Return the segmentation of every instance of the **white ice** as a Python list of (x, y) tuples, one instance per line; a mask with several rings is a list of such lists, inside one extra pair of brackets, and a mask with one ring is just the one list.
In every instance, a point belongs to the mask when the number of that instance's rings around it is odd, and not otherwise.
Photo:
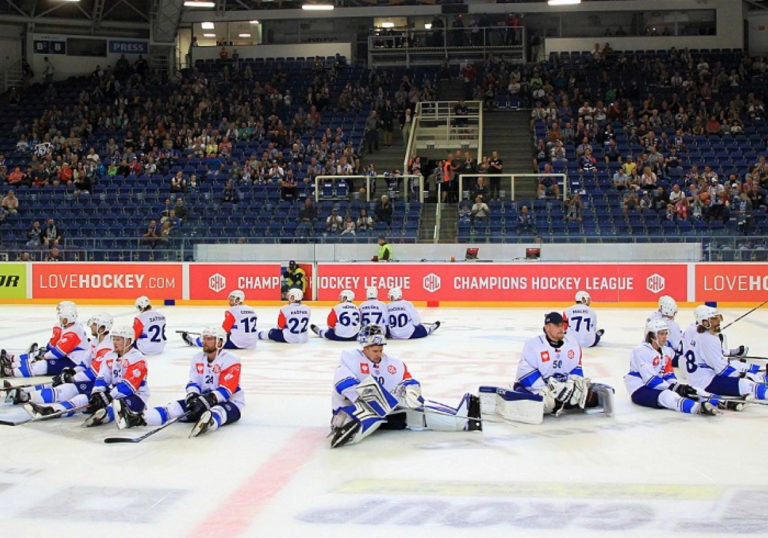
[[(627, 368), (629, 351), (640, 339), (647, 310), (596, 306), (605, 335), (600, 347), (584, 350), (584, 372), (590, 378), (616, 387), (616, 416), (574, 415), (546, 419), (543, 425), (485, 423), (484, 432), (378, 432), (359, 444), (332, 450), (327, 447), (331, 378), (343, 344), (312, 337), (308, 345), (261, 343), (255, 351), (240, 351), (247, 406), (240, 422), (199, 438), (187, 439), (190, 425), (176, 424), (139, 444), (104, 445), (103, 438), (116, 435), (139, 436), (146, 428), (118, 432), (113, 425), (83, 429), (79, 417), (0, 428), (0, 517), (3, 535), (25, 538), (34, 536), (163, 537), (223, 536), (314, 537), (320, 536), (505, 537), (515, 534), (682, 536), (765, 535), (768, 528), (767, 408), (754, 405), (743, 412), (707, 417), (641, 408), (631, 404), (621, 379)], [(421, 310), (426, 321), (442, 320), (442, 328), (425, 340), (391, 342), (386, 351), (404, 360), (428, 397), (450, 404), (482, 384), (510, 385), (524, 340), (539, 333), (546, 309), (432, 309)], [(149, 358), (150, 405), (160, 405), (183, 396), (191, 350), (173, 331), (220, 321), (224, 307), (166, 307), (169, 341), (165, 355)], [(53, 306), (4, 306), (0, 334), (1, 347), (17, 352), (48, 337), (54, 314)], [(756, 311), (726, 330), (731, 344), (748, 343), (753, 355), (768, 356), (768, 311)], [(134, 312), (127, 306), (80, 306), (81, 319), (103, 309), (114, 313), (117, 323), (130, 321)], [(277, 308), (257, 308), (261, 330), (276, 320)], [(692, 309), (681, 309), (677, 319), (684, 328), (692, 319)], [(316, 306), (312, 317), (315, 324), (324, 321), (328, 308)], [(747, 309), (725, 310), (725, 324)], [(0, 416), (20, 412), (7, 404), (0, 404)]]

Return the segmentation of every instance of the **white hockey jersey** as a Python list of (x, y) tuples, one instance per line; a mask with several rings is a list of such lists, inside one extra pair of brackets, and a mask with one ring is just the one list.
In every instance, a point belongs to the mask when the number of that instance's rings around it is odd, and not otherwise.
[(289, 343), (304, 343), (308, 341), (308, 328), (311, 315), (311, 308), (300, 303), (291, 303), (281, 308), (278, 318), (278, 326), (282, 331), (285, 341)]
[(45, 354), (45, 359), (59, 359), (67, 356), (75, 365), (87, 369), (90, 364), (91, 358), (91, 346), (84, 328), (78, 321), (65, 328), (61, 328), (61, 332), (55, 343)]
[(135, 342), (136, 346), (143, 354), (148, 355), (159, 354), (163, 352), (167, 341), (165, 332), (166, 324), (166, 319), (164, 315), (158, 311), (151, 309), (140, 313), (135, 317), (133, 325), (135, 336)]
[(594, 309), (584, 304), (575, 304), (565, 310), (564, 317), (567, 322), (567, 333), (575, 338), (582, 347), (589, 347), (593, 345), (596, 339), (597, 323), (597, 315)]
[(688, 383), (694, 387), (701, 389), (706, 389), (716, 375), (731, 377), (739, 377), (741, 373), (749, 370), (750, 364), (737, 361), (730, 361), (724, 357), (720, 339), (707, 331), (702, 333), (696, 332), (692, 340), (686, 342), (687, 347), (685, 351), (687, 361), (688, 353), (691, 353), (694, 361), (693, 370), (688, 369)]
[(150, 395), (147, 383), (147, 366), (144, 355), (135, 348), (132, 348), (120, 358), (115, 351), (110, 352), (105, 355), (99, 370), (99, 374), (94, 384), (93, 392), (103, 391), (108, 392), (114, 400), (135, 394), (146, 403)]
[[(673, 319), (663, 316), (661, 312), (657, 310), (651, 313), (647, 318), (646, 323), (652, 320), (660, 319), (667, 323), (668, 329), (667, 346), (672, 348), (674, 352), (680, 352), (682, 339), (682, 331), (678, 323)], [(646, 335), (643, 333), (643, 340)]]
[(222, 326), (229, 335), (230, 342), (239, 348), (245, 349), (255, 347), (258, 340), (257, 321), (257, 315), (254, 309), (244, 304), (240, 304), (229, 308), (225, 313), (225, 318)]
[(92, 381), (97, 378), (103, 359), (109, 353), (114, 351), (111, 335), (106, 334), (100, 342), (98, 338), (94, 338), (91, 342), (91, 361), (89, 367), (82, 371), (78, 371), (74, 377), (74, 381), (78, 382), (83, 381)]
[(386, 327), (388, 324), (388, 308), (386, 303), (378, 300), (367, 300), (361, 304), (359, 308), (361, 315), (361, 326), (365, 326), (370, 324), (374, 324)]
[(328, 328), (333, 328), (336, 335), (343, 338), (351, 338), (357, 335), (361, 326), (361, 318), (359, 309), (354, 303), (348, 302), (342, 302), (333, 307), (328, 316), (327, 321)]
[(221, 350), (213, 361), (209, 361), (205, 353), (199, 352), (191, 359), (189, 374), (189, 381), (186, 387), (187, 393), (193, 392), (203, 394), (215, 392), (219, 404), (229, 400), (240, 408), (245, 405), (244, 394), (240, 386), (241, 366), (241, 361), (236, 355), (225, 350)]
[(559, 381), (565, 381), (572, 375), (584, 376), (581, 363), (582, 353), (581, 346), (572, 336), (566, 335), (562, 347), (554, 348), (547, 339), (544, 333), (527, 341), (524, 345), (516, 376), (516, 383), (527, 390), (538, 394), (552, 376)]
[(361, 348), (344, 351), (334, 374), (334, 389), (332, 395), (332, 403), (334, 414), (341, 408), (357, 401), (358, 395), (354, 387), (367, 377), (373, 377), (381, 387), (391, 393), (396, 386), (404, 380), (412, 378), (405, 363), (384, 353), (380, 362), (376, 364), (366, 357)]
[(663, 390), (668, 388), (677, 381), (672, 366), (672, 349), (666, 346), (659, 351), (655, 350), (650, 343), (644, 342), (632, 350), (630, 360), (630, 372), (624, 376), (625, 385), (630, 395), (641, 387), (646, 386), (653, 389)]
[(421, 324), (421, 318), (411, 302), (404, 299), (390, 302), (387, 306), (389, 331), (392, 339), (409, 339), (417, 326)]

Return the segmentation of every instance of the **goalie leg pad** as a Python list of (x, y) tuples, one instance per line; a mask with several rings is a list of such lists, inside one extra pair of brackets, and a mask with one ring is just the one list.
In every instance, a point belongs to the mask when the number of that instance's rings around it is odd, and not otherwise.
[(479, 396), (481, 409), (483, 414), (492, 415), (496, 413), (497, 390), (508, 390), (504, 388), (492, 386), (480, 386), (478, 389), (478, 394)]
[(545, 405), (543, 397), (530, 392), (516, 391), (509, 389), (497, 388), (496, 399), (495, 405), (497, 414), (509, 421), (531, 424), (541, 424), (543, 421), (543, 416), (545, 412)]
[(436, 401), (431, 400), (427, 400), (424, 406), (424, 421), (427, 429), (437, 431), (462, 431), (466, 430), (468, 421), (466, 412), (468, 408), (467, 395), (465, 395), (458, 408), (453, 408)]
[(585, 408), (585, 413), (592, 414), (602, 413), (609, 417), (613, 416), (614, 410), (614, 388), (608, 385), (600, 383), (590, 383), (588, 391), (590, 396), (595, 393), (597, 400), (597, 405)]
[(380, 386), (372, 377), (368, 376), (355, 386), (355, 390), (358, 395), (357, 403), (363, 402), (377, 415), (382, 417), (388, 414), (392, 409), (398, 405), (398, 400), (391, 394)]

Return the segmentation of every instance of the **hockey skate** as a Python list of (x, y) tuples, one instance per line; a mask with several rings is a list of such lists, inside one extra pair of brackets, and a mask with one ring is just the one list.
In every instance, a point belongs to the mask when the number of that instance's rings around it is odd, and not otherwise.
[(137, 413), (133, 411), (125, 405), (123, 403), (121, 399), (115, 399), (112, 403), (116, 424), (118, 429), (123, 429), (140, 426), (145, 426), (146, 422), (141, 413)]
[(596, 335), (600, 337), (602, 337), (605, 331), (603, 330), (605, 329), (600, 329), (596, 331)]
[(33, 402), (29, 402), (24, 405), (24, 409), (29, 413), (29, 415), (35, 419), (39, 419), (52, 414), (55, 413), (55, 409), (51, 406), (37, 404)]
[(331, 434), (331, 448), (336, 448), (347, 444), (355, 435), (359, 431), (361, 426), (359, 422), (355, 420), (351, 420), (342, 426), (333, 428)]
[(181, 337), (186, 344), (194, 347), (196, 344), (193, 338), (189, 336), (188, 332), (185, 331), (180, 333)]
[(426, 324), (429, 326), (429, 334), (433, 333), (434, 332), (440, 327), (441, 323), (440, 321), (436, 321), (433, 323)]
[(90, 416), (82, 423), (82, 427), (90, 427), (97, 426), (103, 424), (107, 421), (108, 417), (108, 413), (106, 408), (101, 408), (96, 411)]
[(2, 349), (0, 352), (0, 376), (13, 377), (13, 356), (11, 355), (9, 356), (6, 350)]
[(314, 324), (312, 324), (311, 323), (310, 328), (315, 334), (319, 336), (320, 332), (320, 330), (318, 326)]
[(27, 352), (29, 356), (35, 356), (39, 348), (38, 344), (34, 341), (29, 347)]
[(17, 388), (11, 388), (12, 386), (8, 381), (4, 381), (4, 388), (9, 390), (6, 398), (6, 402), (10, 402), (16, 405), (25, 403), (29, 402), (30, 398), (29, 393), (23, 389)]
[(714, 416), (720, 414), (718, 410), (718, 406), (714, 405), (708, 401), (705, 401), (700, 404), (699, 414), (706, 415)]
[(210, 410), (206, 410), (200, 417), (196, 424), (193, 427), (191, 431), (189, 436), (190, 438), (198, 436), (213, 428), (215, 421), (212, 414)]
[(739, 401), (719, 400), (717, 405), (719, 410), (726, 410), (738, 412), (742, 411), (748, 402), (750, 400), (754, 399), (754, 395), (743, 395), (743, 401)]

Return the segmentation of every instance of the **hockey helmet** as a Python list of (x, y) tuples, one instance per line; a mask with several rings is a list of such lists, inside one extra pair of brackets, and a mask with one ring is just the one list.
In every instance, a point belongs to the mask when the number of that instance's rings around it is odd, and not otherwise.
[(659, 311), (664, 315), (669, 317), (673, 317), (677, 314), (678, 308), (676, 302), (671, 296), (667, 295), (660, 297), (658, 303), (659, 307)]
[(98, 334), (103, 333), (107, 333), (111, 331), (113, 325), (114, 319), (112, 315), (106, 312), (101, 312), (92, 316), (88, 324), (96, 324)]
[(59, 304), (57, 308), (57, 312), (58, 318), (59, 323), (63, 324), (66, 319), (66, 323), (73, 323), (77, 321), (78, 315), (76, 307), (74, 303), (68, 300), (65, 305), (64, 302)]
[(126, 342), (129, 340), (133, 342), (135, 337), (135, 333), (132, 327), (127, 325), (121, 325), (114, 328), (111, 332), (112, 338), (123, 338)]
[(385, 327), (377, 324), (369, 324), (361, 328), (358, 334), (358, 341), (363, 348), (375, 345), (386, 345)]
[(228, 300), (232, 306), (238, 305), (243, 303), (245, 299), (245, 293), (241, 290), (233, 290), (228, 296)]
[(219, 326), (214, 325), (205, 327), (201, 331), (201, 338), (210, 337), (216, 338), (216, 345), (217, 349), (221, 349), (225, 344), (227, 339), (227, 335), (223, 328)]
[(374, 300), (378, 299), (378, 288), (372, 286), (367, 288), (366, 289), (366, 298), (370, 300)]
[(303, 293), (300, 289), (296, 288), (292, 288), (288, 290), (286, 295), (288, 300), (291, 302), (301, 302), (303, 299)]
[(388, 298), (392, 301), (401, 300), (403, 297), (402, 289), (399, 287), (392, 287), (388, 292)]
[(138, 311), (142, 312), (151, 306), (150, 299), (146, 296), (141, 296), (136, 299), (135, 303), (135, 307), (136, 307)]
[(694, 314), (695, 314), (696, 324), (704, 327), (709, 329), (710, 325), (709, 320), (713, 318), (717, 318), (719, 314), (717, 310), (711, 307), (705, 305), (701, 305), (696, 308)]
[(62, 301), (57, 304), (56, 309), (57, 315), (58, 315), (62, 308), (69, 307), (76, 308), (76, 304), (72, 301), (71, 301), (65, 300), (67, 301)]
[(588, 305), (591, 303), (591, 298), (590, 294), (584, 291), (578, 291), (575, 296), (575, 300), (577, 304), (578, 303)]
[(664, 331), (668, 331), (669, 327), (666, 321), (662, 319), (657, 318), (647, 321), (645, 329), (646, 334), (652, 333), (655, 337), (659, 332)]
[(354, 291), (350, 290), (343, 290), (340, 294), (339, 298), (340, 302), (353, 302), (355, 297)]

